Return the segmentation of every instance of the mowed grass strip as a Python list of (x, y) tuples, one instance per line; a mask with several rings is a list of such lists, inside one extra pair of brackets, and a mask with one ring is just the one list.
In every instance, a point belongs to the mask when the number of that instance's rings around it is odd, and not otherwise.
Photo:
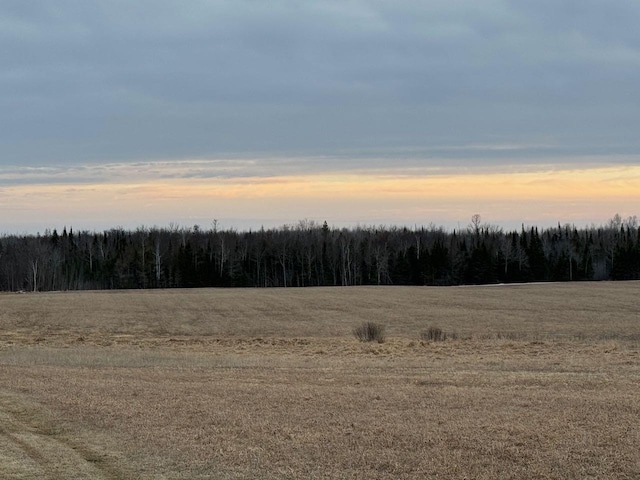
[[(551, 478), (635, 478), (639, 477), (640, 359), (638, 352), (638, 314), (634, 305), (639, 283), (459, 288), (388, 288), (124, 292), (1, 296), (12, 306), (2, 313), (0, 391), (47, 408), (65, 425), (65, 438), (98, 435), (105, 449), (119, 446), (120, 462), (139, 478)], [(364, 344), (353, 337), (352, 328), (370, 318), (386, 325), (388, 337), (384, 344)], [(458, 334), (458, 340), (423, 342), (420, 333), (434, 323)], [(11, 469), (20, 464), (20, 451), (13, 452)], [(25, 461), (23, 473), (36, 466)], [(45, 320), (39, 327), (35, 319), (40, 313)]]

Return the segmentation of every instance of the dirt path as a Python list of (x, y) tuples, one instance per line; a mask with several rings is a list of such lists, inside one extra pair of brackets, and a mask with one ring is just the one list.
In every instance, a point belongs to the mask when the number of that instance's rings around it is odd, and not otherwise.
[(108, 457), (97, 453), (78, 440), (70, 438), (47, 417), (44, 411), (16, 396), (0, 392), (0, 478), (8, 480), (41, 479), (83, 479), (114, 480), (122, 478), (108, 463)]

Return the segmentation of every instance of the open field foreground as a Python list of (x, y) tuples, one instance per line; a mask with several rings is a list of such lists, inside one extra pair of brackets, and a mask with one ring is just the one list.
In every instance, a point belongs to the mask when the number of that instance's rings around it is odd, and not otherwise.
[[(640, 478), (640, 282), (473, 287), (369, 287), (357, 288), (133, 291), (0, 295), (0, 479), (305, 479), (457, 479)], [(385, 343), (361, 343), (352, 336), (353, 327), (370, 320), (386, 325)], [(437, 342), (421, 340), (421, 333), (436, 325), (455, 338)]]

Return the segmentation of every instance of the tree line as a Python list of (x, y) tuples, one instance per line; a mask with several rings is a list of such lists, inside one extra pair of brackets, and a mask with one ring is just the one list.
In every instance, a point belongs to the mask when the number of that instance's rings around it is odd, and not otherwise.
[(408, 228), (391, 226), (336, 228), (306, 220), (294, 225), (251, 231), (221, 230), (215, 220), (210, 228), (172, 226), (165, 228), (110, 229), (102, 232), (55, 230), (35, 235), (4, 235), (0, 237), (0, 291), (28, 291), (216, 287), (283, 287), (373, 285), (447, 285), (550, 281), (615, 280), (640, 279), (640, 232), (636, 216), (623, 219), (617, 214), (606, 225), (583, 228), (567, 225), (543, 229), (527, 226), (510, 232), (482, 222), (477, 214), (466, 228), (451, 231), (435, 226)]

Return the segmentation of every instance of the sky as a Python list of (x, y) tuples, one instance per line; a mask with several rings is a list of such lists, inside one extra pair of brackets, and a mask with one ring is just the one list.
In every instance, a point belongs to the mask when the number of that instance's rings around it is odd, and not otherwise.
[(482, 0), (434, 1), (320, 0), (298, 1), (214, 0), (166, 1), (0, 0), (0, 232), (32, 232), (64, 227), (93, 230), (121, 226), (212, 225), (242, 229), (277, 226), (310, 219), (336, 226), (379, 225), (465, 227), (476, 213), (486, 222), (512, 229), (521, 225), (602, 224), (617, 213), (625, 217), (640, 214), (640, 2), (633, 0)]

